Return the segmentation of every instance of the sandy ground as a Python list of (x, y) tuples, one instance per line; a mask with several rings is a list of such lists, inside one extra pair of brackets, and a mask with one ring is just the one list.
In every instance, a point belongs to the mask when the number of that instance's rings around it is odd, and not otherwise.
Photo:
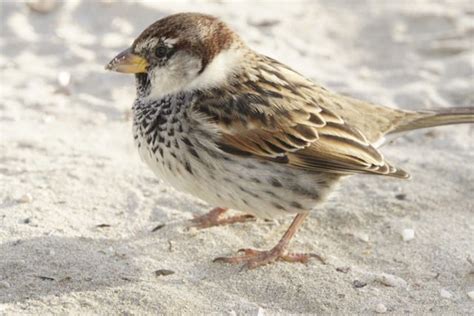
[[(292, 219), (288, 218), (200, 230), (187, 229), (187, 220), (211, 207), (160, 182), (139, 159), (131, 138), (130, 106), (134, 97), (133, 78), (103, 71), (103, 66), (119, 51), (126, 47), (143, 28), (166, 14), (183, 11), (198, 11), (216, 14), (232, 25), (254, 48), (284, 62), (332, 90), (384, 104), (408, 109), (474, 105), (473, 71), (474, 63), (474, 6), (468, 1), (322, 1), (256, 4), (193, 1), (153, 4), (88, 1), (63, 3), (46, 15), (31, 11), (24, 3), (1, 1), (0, 76), (0, 314), (114, 314), (201, 313), (266, 315), (275, 313), (360, 314), (386, 313), (393, 314), (474, 314), (474, 151), (472, 126), (447, 127), (413, 133), (384, 148), (387, 157), (413, 174), (411, 182), (362, 175), (345, 181), (330, 203), (312, 214), (292, 244), (294, 250), (316, 252), (325, 257), (326, 263), (315, 260), (306, 265), (280, 263), (250, 271), (212, 262), (213, 257), (230, 254), (242, 247), (270, 248), (281, 236)], [(170, 269), (174, 274), (157, 277), (155, 270)], [(414, 238), (404, 242), (402, 235), (414, 230)]]

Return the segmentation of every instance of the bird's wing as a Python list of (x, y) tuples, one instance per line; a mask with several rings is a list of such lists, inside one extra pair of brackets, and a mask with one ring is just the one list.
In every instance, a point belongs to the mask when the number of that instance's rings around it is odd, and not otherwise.
[(287, 164), (292, 167), (313, 171), (324, 171), (344, 174), (361, 173), (388, 175), (398, 177), (409, 177), (406, 173), (391, 166), (377, 149), (373, 147), (361, 131), (349, 124), (331, 109), (339, 106), (335, 98), (330, 98), (330, 92), (314, 84), (289, 68), (267, 57), (261, 57), (257, 67), (250, 70), (227, 87), (203, 92), (198, 102), (195, 103), (195, 110), (209, 118), (218, 128), (220, 134), (219, 147), (225, 152), (245, 156), (252, 156)]

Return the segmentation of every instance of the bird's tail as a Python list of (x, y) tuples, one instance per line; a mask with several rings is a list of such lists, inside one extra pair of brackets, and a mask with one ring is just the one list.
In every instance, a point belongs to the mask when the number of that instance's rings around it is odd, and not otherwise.
[(393, 127), (387, 134), (395, 134), (409, 131), (419, 129), (452, 124), (470, 123), (474, 123), (474, 107), (458, 107), (454, 108), (449, 108), (415, 112), (408, 113), (396, 124)]

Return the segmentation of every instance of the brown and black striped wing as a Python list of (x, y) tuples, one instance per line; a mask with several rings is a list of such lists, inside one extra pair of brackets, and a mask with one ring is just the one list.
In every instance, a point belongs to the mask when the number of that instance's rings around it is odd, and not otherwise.
[(277, 62), (266, 57), (261, 57), (258, 65), (225, 89), (216, 89), (203, 93), (195, 106), (195, 110), (209, 118), (218, 127), (221, 137), (218, 144), (222, 150), (236, 155), (251, 156), (286, 164), (291, 167), (304, 169), (312, 172), (321, 171), (345, 174), (364, 173), (387, 175), (404, 178), (409, 176), (403, 171), (396, 169), (386, 162), (380, 152), (370, 144), (362, 132), (346, 123), (341, 117), (328, 109), (325, 104), (330, 101), (329, 94), (325, 89), (317, 86), (297, 73)]

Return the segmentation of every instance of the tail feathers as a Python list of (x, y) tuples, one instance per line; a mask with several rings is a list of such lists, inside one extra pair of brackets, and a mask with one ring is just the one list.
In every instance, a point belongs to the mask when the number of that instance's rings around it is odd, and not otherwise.
[(419, 129), (432, 127), (453, 124), (474, 123), (474, 107), (459, 107), (455, 108), (439, 109), (426, 111), (422, 111), (408, 114), (407, 116), (403, 118), (390, 130), (388, 134), (391, 134), (409, 131)]

